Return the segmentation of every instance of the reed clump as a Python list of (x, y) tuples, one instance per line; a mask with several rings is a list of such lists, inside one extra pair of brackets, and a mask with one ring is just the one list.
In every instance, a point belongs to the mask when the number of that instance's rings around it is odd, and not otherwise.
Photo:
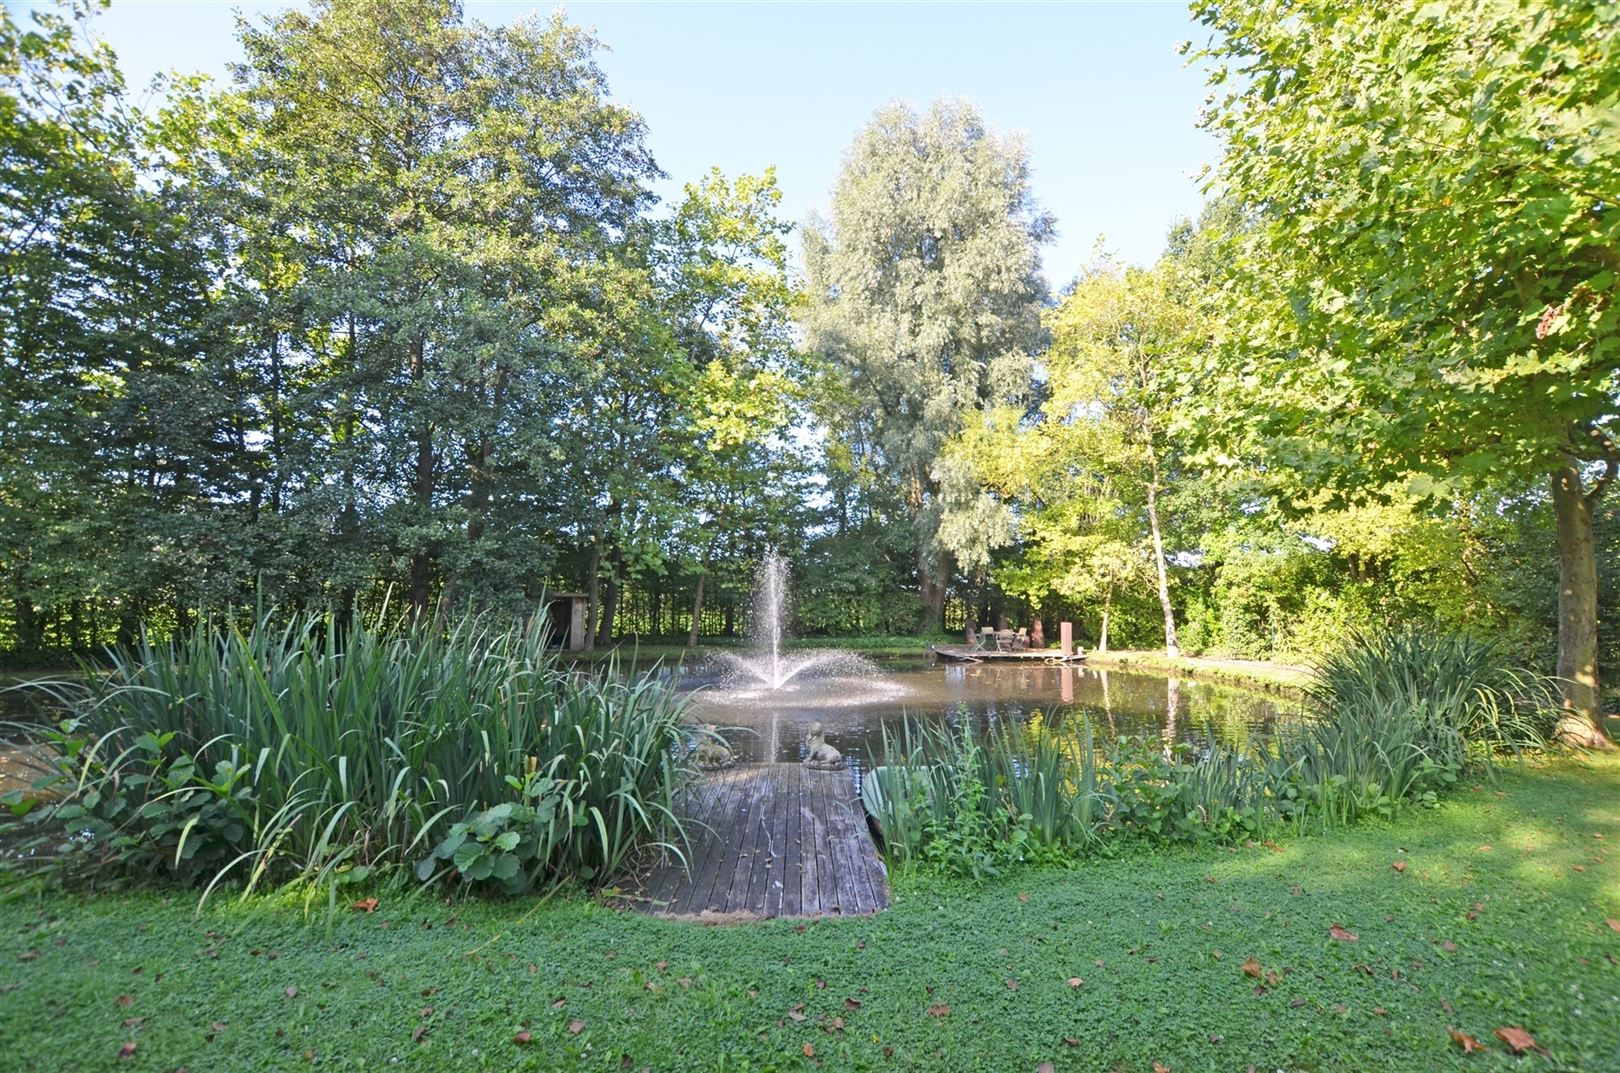
[(638, 844), (681, 842), (673, 802), (684, 773), (679, 747), (684, 703), (665, 685), (608, 671), (587, 676), (568, 671), (546, 648), (545, 624), (503, 625), (481, 616), (417, 624), (264, 614), (245, 628), (214, 622), (181, 637), (111, 651), (106, 670), (75, 682), (36, 683), (66, 715), (58, 725), (31, 730), (46, 761), (32, 793), (10, 793), (13, 867), (69, 881), (160, 876), (213, 889), (308, 881), (336, 886), (412, 869), (425, 880), (443, 878), (512, 892), (608, 878)]

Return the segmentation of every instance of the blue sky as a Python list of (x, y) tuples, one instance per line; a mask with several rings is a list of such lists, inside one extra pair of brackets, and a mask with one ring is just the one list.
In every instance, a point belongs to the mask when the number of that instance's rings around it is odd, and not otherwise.
[[(730, 175), (777, 166), (785, 216), (797, 221), (827, 201), (847, 145), (880, 104), (897, 99), (921, 105), (941, 96), (972, 98), (995, 128), (1026, 134), (1038, 199), (1057, 217), (1059, 236), (1044, 258), (1050, 281), (1060, 287), (1086, 262), (1097, 236), (1130, 261), (1152, 261), (1173, 218), (1195, 213), (1203, 200), (1193, 173), (1216, 157), (1216, 143), (1194, 126), (1205, 91), (1200, 73), (1184, 67), (1176, 43), (1205, 36), (1189, 19), (1184, 2), (1140, 3), (570, 3), (562, 5), (572, 21), (593, 26), (608, 49), (599, 57), (616, 98), (640, 111), (648, 123), (650, 148), (669, 177), (665, 196), (717, 165)], [(207, 71), (225, 80), (226, 64), (240, 55), (233, 35), (236, 10), (253, 19), (284, 4), (167, 0), (115, 0), (98, 19), (99, 34), (117, 51), (131, 88), (139, 91), (160, 70)], [(505, 22), (555, 7), (525, 2), (467, 2), (466, 15), (487, 22)]]

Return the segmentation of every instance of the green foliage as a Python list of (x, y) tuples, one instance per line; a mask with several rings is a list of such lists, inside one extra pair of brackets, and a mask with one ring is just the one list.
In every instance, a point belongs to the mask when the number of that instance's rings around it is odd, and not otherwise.
[(333, 881), (356, 867), (372, 872), (419, 863), (424, 880), (447, 860), (470, 882), (497, 881), (508, 891), (604, 878), (640, 843), (681, 837), (670, 805), (682, 773), (675, 756), (683, 705), (666, 686), (614, 672), (588, 678), (563, 670), (546, 651), (544, 622), (501, 630), (482, 618), (400, 627), (299, 615), (284, 623), (266, 615), (247, 630), (206, 627), (181, 640), (150, 641), (112, 654), (110, 671), (83, 684), (43, 683), (73, 714), (44, 738), (55, 767), (24, 820), (38, 835), (18, 866), (78, 883), (107, 875), (148, 875), (244, 887), (295, 880)]
[(1287, 496), (1327, 487), (1346, 501), (1366, 501), (1396, 483), (1418, 498), (1445, 501), (1500, 481), (1548, 482), (1557, 511), (1560, 687), (1571, 710), (1560, 734), (1585, 744), (1606, 745), (1598, 693), (1598, 586), (1592, 515), (1620, 466), (1615, 388), (1620, 365), (1620, 219), (1612, 200), (1620, 181), (1620, 11), (1604, 0), (1470, 0), (1460, 3), (1371, 0), (1325, 5), (1282, 0), (1198, 0), (1194, 14), (1215, 32), (1203, 54), (1215, 92), (1205, 124), (1226, 143), (1223, 164), (1211, 183), (1236, 201), (1250, 223), (1222, 292), (1224, 346), (1210, 350), (1180, 427), (1204, 441), (1212, 458), (1239, 458), (1259, 466)]
[(1313, 710), (1303, 721), (1242, 747), (1120, 738), (1097, 755), (1088, 719), (1066, 732), (1047, 729), (979, 731), (965, 718), (957, 729), (935, 725), (906, 726), (900, 740), (884, 739), (885, 764), (869, 774), (863, 794), (897, 864), (918, 863), (953, 875), (991, 876), (1007, 864), (1035, 860), (1071, 860), (1125, 838), (1160, 844), (1239, 844), (1309, 824), (1339, 828), (1368, 815), (1387, 817), (1413, 803), (1430, 808), (1473, 765), (1490, 771), (1494, 754), (1541, 742), (1557, 701), (1543, 678), (1513, 667), (1499, 645), (1462, 636), (1407, 630), (1363, 636), (1323, 662), (1310, 695)]
[(1310, 694), (1320, 706), (1343, 716), (1357, 710), (1411, 712), (1424, 725), (1427, 738), (1419, 743), (1448, 763), (1462, 760), (1459, 743), (1477, 744), (1488, 749), (1544, 745), (1550, 726), (1548, 714), (1556, 705), (1556, 694), (1545, 678), (1520, 668), (1500, 641), (1466, 634), (1444, 634), (1410, 626), (1361, 636), (1352, 644), (1318, 663)]
[(902, 866), (915, 862), (949, 874), (979, 878), (995, 875), (1010, 864), (1063, 861), (1094, 844), (1105, 809), (1097, 790), (1094, 753), (1088, 725), (1082, 741), (1066, 741), (1042, 730), (1018, 731), (1007, 727), (985, 734), (964, 712), (956, 726), (907, 721), (897, 740), (884, 733), (885, 765), (870, 773), (862, 790), (867, 806), (878, 821), (891, 860)]
[(805, 290), (800, 316), (807, 344), (825, 364), (828, 379), (820, 409), (833, 432), (828, 449), (834, 495), (845, 517), (860, 499), (887, 524), (908, 529), (912, 575), (923, 599), (919, 630), (938, 629), (945, 588), (954, 576), (949, 548), (935, 540), (943, 513), (960, 507), (942, 496), (941, 447), (977, 407), (1022, 398), (1029, 392), (1032, 356), (1040, 341), (1040, 308), (1046, 292), (1039, 273), (1039, 248), (1052, 235), (1052, 221), (1033, 200), (1026, 149), (1018, 138), (994, 133), (971, 103), (939, 101), (920, 115), (901, 103), (881, 108), (853, 143), (833, 194), (831, 219), (812, 219), (804, 234)]

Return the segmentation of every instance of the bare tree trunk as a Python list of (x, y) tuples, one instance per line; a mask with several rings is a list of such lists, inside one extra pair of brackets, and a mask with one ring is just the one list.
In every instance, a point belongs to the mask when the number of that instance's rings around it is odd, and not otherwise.
[[(423, 418), (417, 436), (417, 451), (414, 490), (420, 523), (425, 524), (430, 514), (434, 483), (433, 431), (431, 423)], [(413, 616), (419, 618), (425, 615), (430, 599), (431, 573), (431, 550), (426, 546), (418, 548), (412, 558), (410, 569), (410, 602)], [(411, 374), (413, 381), (420, 382), (425, 375), (425, 341), (419, 337), (413, 343), (411, 358)]]
[(1613, 747), (1603, 724), (1597, 662), (1598, 650), (1597, 570), (1593, 524), (1594, 509), (1613, 474), (1614, 465), (1590, 492), (1585, 491), (1577, 465), (1570, 461), (1552, 474), (1552, 487), (1560, 565), (1559, 577), (1557, 674), (1564, 707), (1555, 731), (1557, 739), (1570, 744), (1594, 748)]
[(917, 562), (919, 590), (923, 606), (916, 633), (921, 637), (943, 629), (943, 609), (946, 595), (945, 570), (940, 556), (929, 552), (926, 548), (919, 548)]
[(622, 553), (616, 545), (610, 554), (610, 569), (606, 582), (598, 628), (597, 644), (603, 647), (609, 647), (613, 644), (615, 618), (621, 591)]
[(593, 542), (587, 568), (587, 617), (584, 641), (584, 651), (594, 651), (600, 605), (599, 597), (600, 589), (599, 575), (601, 552), (599, 538)]
[(701, 611), (702, 612), (706, 572), (700, 568), (697, 579), (692, 607), (692, 614), (687, 641), (687, 648), (694, 648), (699, 644)]
[(1102, 613), (1099, 643), (1099, 651), (1104, 652), (1109, 651), (1109, 633), (1111, 613), (1111, 603), (1113, 586), (1110, 582), (1105, 590), (1105, 599)]
[(1179, 653), (1173, 610), (1168, 590), (1166, 562), (1163, 547), (1157, 504), (1159, 477), (1156, 458), (1150, 454), (1151, 478), (1147, 486), (1147, 509), (1153, 546), (1159, 598), (1164, 618), (1165, 646), (1168, 658), (1176, 658)]

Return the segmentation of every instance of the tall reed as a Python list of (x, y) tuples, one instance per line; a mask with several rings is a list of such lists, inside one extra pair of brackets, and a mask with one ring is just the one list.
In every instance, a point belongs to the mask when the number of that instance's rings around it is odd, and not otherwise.
[(615, 673), (589, 677), (566, 671), (547, 650), (544, 621), (505, 628), (476, 615), (445, 624), (338, 623), (327, 616), (297, 615), (281, 622), (266, 614), (245, 629), (209, 624), (186, 636), (111, 652), (109, 673), (81, 687), (59, 682), (48, 687), (71, 715), (49, 738), (57, 754), (56, 793), (30, 817), (46, 831), (84, 833), (56, 844), (42, 839), (30, 861), (80, 871), (161, 870), (213, 884), (234, 877), (246, 886), (301, 877), (331, 878), (424, 861), (453, 824), (485, 810), (517, 801), (543, 777), (549, 810), (545, 857), (532, 872), (539, 883), (606, 877), (639, 841), (679, 838), (672, 801), (683, 772), (676, 747), (684, 704), (665, 686)]

